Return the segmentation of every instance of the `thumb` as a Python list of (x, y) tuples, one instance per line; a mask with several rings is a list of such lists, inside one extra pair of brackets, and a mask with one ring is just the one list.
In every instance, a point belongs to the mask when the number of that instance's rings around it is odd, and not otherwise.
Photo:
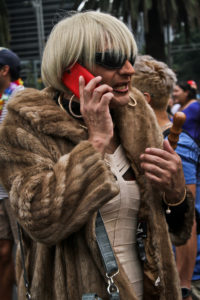
[(163, 149), (168, 152), (172, 154), (176, 153), (175, 152), (173, 148), (171, 146), (168, 140), (164, 140), (163, 145)]

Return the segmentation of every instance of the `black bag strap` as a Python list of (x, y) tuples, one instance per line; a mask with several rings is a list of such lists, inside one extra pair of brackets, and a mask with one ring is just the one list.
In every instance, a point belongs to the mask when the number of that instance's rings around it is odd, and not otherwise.
[(96, 295), (96, 294), (85, 294), (82, 296), (82, 300), (103, 300)]
[(108, 285), (107, 290), (110, 296), (110, 299), (116, 299), (116, 300), (120, 299), (118, 287), (116, 285), (113, 278), (119, 273), (119, 271), (116, 259), (109, 239), (105, 227), (100, 211), (98, 211), (96, 221), (96, 236), (98, 245), (102, 258), (106, 272), (106, 276), (108, 279)]
[(106, 270), (106, 275), (107, 277), (116, 275), (118, 272), (118, 267), (115, 256), (113, 252), (111, 244), (106, 231), (102, 217), (99, 211), (98, 210), (96, 221), (96, 235), (97, 241), (101, 254), (103, 260), (104, 266)]
[[(107, 290), (110, 296), (110, 300), (120, 300), (120, 297), (118, 288), (114, 282), (114, 276), (115, 276), (119, 273), (117, 262), (111, 245), (108, 237), (102, 217), (99, 211), (98, 210), (96, 221), (96, 236), (98, 245), (102, 258), (106, 272), (106, 276), (108, 279), (108, 285)], [(82, 296), (82, 300), (97, 300), (95, 299), (101, 300), (96, 294), (85, 294)]]
[[(82, 296), (82, 300), (103, 300), (96, 295), (96, 294), (86, 294)], [(113, 293), (110, 298), (110, 300), (117, 300), (119, 299), (118, 294), (114, 293)]]

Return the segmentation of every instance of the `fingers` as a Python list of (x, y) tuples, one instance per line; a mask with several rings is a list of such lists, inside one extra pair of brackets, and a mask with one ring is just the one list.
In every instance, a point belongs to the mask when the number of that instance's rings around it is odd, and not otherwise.
[[(146, 169), (147, 167), (148, 169), (151, 167), (153, 171), (153, 169), (158, 167), (162, 169), (168, 169), (168, 168), (170, 164), (168, 164), (172, 161), (172, 157), (167, 154), (164, 150), (152, 148), (149, 148), (145, 150), (145, 153), (140, 156), (141, 162), (142, 162), (141, 166)], [(159, 150), (161, 151), (156, 151)]]
[(86, 97), (86, 99), (84, 100), (86, 100), (92, 96), (94, 89), (98, 86), (102, 79), (101, 75), (94, 78), (86, 85), (85, 86), (85, 81), (83, 76), (80, 76), (79, 79), (79, 90), (81, 98)]
[(183, 184), (179, 181), (179, 177), (182, 181), (182, 176), (180, 176), (182, 169), (182, 164), (180, 158), (171, 147), (168, 141), (164, 141), (164, 146), (163, 144), (164, 149), (150, 148), (145, 149), (145, 153), (140, 156), (141, 162), (141, 167), (145, 170), (145, 175), (151, 182), (164, 190), (169, 190), (177, 184), (178, 185)]
[(175, 153), (174, 149), (172, 148), (168, 140), (164, 140), (163, 145), (163, 149), (170, 153), (173, 153), (171, 154)]
[(80, 108), (83, 118), (88, 130), (88, 139), (93, 145), (96, 149), (102, 153), (104, 153), (105, 149), (108, 145), (110, 141), (113, 136), (113, 125), (112, 118), (110, 113), (109, 106), (110, 102), (113, 98), (112, 88), (105, 84), (100, 84), (102, 79), (101, 75), (94, 78), (86, 85), (85, 84), (84, 78), (80, 76), (79, 80), (80, 102)]
[[(101, 82), (102, 78), (101, 76), (98, 76), (96, 77), (91, 80), (90, 81), (87, 85), (88, 87), (88, 89), (94, 90), (97, 85)], [(82, 92), (83, 90), (83, 89), (85, 86), (85, 80), (83, 76), (80, 76), (79, 79), (79, 90), (80, 88)]]
[(171, 183), (167, 180), (167, 177), (163, 175), (161, 176), (156, 175), (151, 172), (145, 171), (145, 175), (151, 183), (154, 186), (158, 188), (165, 189), (163, 188), (167, 186)]
[(93, 79), (86, 85), (85, 84), (84, 78), (81, 76), (80, 75), (79, 82), (80, 100), (83, 101), (83, 99), (85, 104), (86, 104), (91, 101), (95, 102), (97, 103), (101, 101), (102, 96), (106, 93), (110, 93), (114, 90), (111, 87), (105, 84), (100, 85), (102, 78), (101, 76), (98, 76)]
[[(169, 141), (164, 141), (163, 145), (163, 149), (155, 148), (146, 148), (144, 154), (141, 155), (141, 159), (145, 154), (145, 157), (152, 156), (153, 156), (164, 159), (165, 160), (169, 160), (171, 159), (171, 155), (175, 153), (174, 151), (169, 144), (169, 142), (167, 146), (166, 144), (164, 143)], [(170, 152), (171, 149), (174, 152)], [(167, 151), (166, 149), (167, 147)]]
[(105, 84), (104, 84), (102, 85), (101, 85), (95, 88), (93, 92), (93, 98), (95, 102), (99, 102), (101, 100), (101, 96), (103, 99), (104, 94), (108, 93), (113, 96), (112, 91), (114, 90), (111, 87)]
[(161, 183), (169, 185), (170, 183), (171, 176), (170, 175), (172, 172), (170, 168), (165, 161), (161, 161), (158, 159), (153, 157), (152, 159), (147, 157), (141, 164), (141, 167), (144, 169), (146, 177), (153, 182), (157, 183)]
[(83, 76), (80, 76), (79, 79), (79, 89), (80, 101), (83, 97), (83, 90), (85, 86), (85, 81)]
[(174, 173), (181, 168), (181, 160), (179, 156), (176, 153), (170, 156), (167, 153), (166, 155), (162, 152), (158, 154), (157, 156), (155, 152), (151, 153), (146, 153), (142, 155), (141, 156), (141, 167), (145, 170), (153, 173), (156, 175), (160, 176), (163, 171), (164, 170), (172, 172), (170, 173)]
[(83, 116), (84, 118), (88, 113), (91, 114), (100, 114), (105, 112), (109, 110), (109, 106), (111, 99), (112, 101), (113, 96), (112, 92), (113, 90), (111, 87), (106, 84), (99, 85), (102, 79), (101, 75), (94, 78), (86, 85), (84, 79), (81, 75), (79, 79), (80, 99), (80, 109)]

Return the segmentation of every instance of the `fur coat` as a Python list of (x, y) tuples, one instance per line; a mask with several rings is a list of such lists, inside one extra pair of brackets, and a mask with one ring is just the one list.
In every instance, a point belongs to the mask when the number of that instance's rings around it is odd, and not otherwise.
[[(97, 210), (116, 195), (119, 191), (114, 177), (102, 157), (87, 140), (87, 130), (80, 126), (80, 123), (59, 107), (53, 99), (54, 92), (49, 88), (42, 91), (27, 89), (16, 95), (8, 105), (8, 114), (0, 130), (0, 155), (1, 181), (10, 194), (10, 199), (14, 213), (23, 230), (23, 237), (26, 265), (33, 300), (80, 300), (82, 294), (96, 292), (103, 300), (108, 300), (105, 271), (101, 259), (95, 236), (95, 222)], [(141, 93), (134, 89), (133, 93), (138, 105), (134, 107), (125, 106), (115, 110), (114, 120), (120, 136), (120, 140), (123, 147), (134, 171), (140, 188), (141, 202), (138, 218), (145, 221), (147, 225), (147, 236), (144, 241), (147, 260), (143, 265), (144, 275), (144, 300), (181, 300), (178, 278), (167, 225), (160, 192), (151, 186), (145, 178), (141, 168), (139, 157), (146, 147), (162, 147), (162, 134), (159, 129), (152, 110), (146, 103)], [(188, 209), (182, 218), (185, 222), (178, 229), (171, 232), (173, 243), (182, 244), (189, 238), (193, 219), (193, 198), (187, 196)], [(121, 300), (137, 300), (135, 293), (128, 283), (128, 278), (119, 264), (119, 274), (115, 277), (120, 293)], [(19, 300), (25, 299), (25, 293), (20, 253), (18, 247), (16, 267)]]

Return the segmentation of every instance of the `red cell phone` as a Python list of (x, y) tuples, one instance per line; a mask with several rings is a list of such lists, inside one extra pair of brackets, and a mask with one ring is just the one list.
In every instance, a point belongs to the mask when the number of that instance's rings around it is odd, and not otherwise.
[(74, 94), (76, 97), (80, 98), (79, 91), (79, 77), (82, 75), (84, 77), (86, 85), (94, 76), (89, 72), (89, 71), (78, 63), (74, 63), (76, 64), (70, 69), (65, 71), (63, 74), (62, 80), (66, 87), (70, 89)]

